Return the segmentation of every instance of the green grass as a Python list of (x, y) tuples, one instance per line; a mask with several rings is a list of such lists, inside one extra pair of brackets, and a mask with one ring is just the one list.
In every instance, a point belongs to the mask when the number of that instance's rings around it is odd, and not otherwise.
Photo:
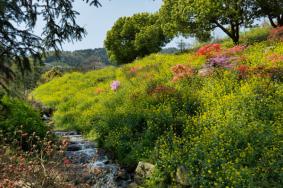
[[(161, 181), (174, 182), (177, 166), (184, 165), (188, 170), (189, 184), (193, 187), (276, 187), (282, 185), (282, 147), (283, 103), (282, 66), (283, 43), (262, 42), (253, 44), (243, 51), (231, 56), (239, 59), (234, 68), (215, 68), (210, 76), (199, 76), (198, 72), (208, 60), (202, 56), (197, 56), (194, 52), (178, 55), (172, 55), (154, 54), (121, 67), (109, 67), (99, 70), (86, 73), (69, 73), (38, 87), (31, 95), (34, 99), (56, 110), (53, 118), (58, 129), (78, 129), (91, 138), (96, 138), (103, 147), (113, 152), (120, 163), (131, 166), (144, 159), (157, 165), (158, 172), (162, 172), (162, 179), (160, 173), (147, 182), (151, 185)], [(176, 82), (172, 81), (174, 74), (171, 68), (180, 64), (192, 68), (195, 73)], [(116, 79), (121, 83), (117, 91), (111, 91), (110, 84)], [(247, 72), (238, 69), (241, 65), (249, 68)]]

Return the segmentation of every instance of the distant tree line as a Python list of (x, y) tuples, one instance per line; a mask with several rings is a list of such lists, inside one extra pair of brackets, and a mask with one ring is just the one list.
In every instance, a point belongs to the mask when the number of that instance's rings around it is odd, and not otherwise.
[(53, 52), (48, 53), (48, 54), (44, 62), (47, 66), (59, 66), (63, 68), (74, 69), (83, 71), (90, 70), (98, 69), (110, 64), (108, 60), (108, 57), (105, 49), (103, 48), (98, 48), (96, 49), (77, 50), (72, 52), (66, 51), (61, 52), (60, 56), (59, 57)]

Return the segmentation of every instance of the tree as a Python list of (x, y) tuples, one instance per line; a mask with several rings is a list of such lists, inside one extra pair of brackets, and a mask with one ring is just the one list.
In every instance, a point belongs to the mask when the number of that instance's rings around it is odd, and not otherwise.
[[(192, 35), (202, 39), (209, 38), (209, 35), (212, 30), (218, 27), (232, 39), (236, 45), (239, 41), (240, 26), (250, 26), (253, 22), (256, 16), (254, 12), (255, 7), (251, 1), (247, 0), (220, 0), (216, 1), (212, 0), (164, 0), (163, 5), (160, 10), (160, 19), (162, 23), (162, 28), (166, 31), (172, 34), (173, 33), (177, 34), (180, 33), (184, 35)], [(169, 14), (170, 19), (167, 18)]]
[[(85, 29), (76, 23), (76, 17), (79, 13), (74, 10), (73, 5), (74, 0), (33, 0), (0, 0), (0, 86), (6, 88), (5, 83), (14, 76), (13, 71), (10, 70), (10, 65), (15, 62), (21, 71), (30, 69), (30, 61), (41, 61), (44, 56), (46, 51), (52, 49), (57, 52), (60, 51), (62, 43), (65, 41), (81, 40), (86, 33)], [(41, 19), (45, 22), (45, 26), (41, 35), (34, 35), (34, 29), (39, 19)], [(87, 3), (96, 7), (101, 6), (98, 0), (82, 0)]]
[(107, 32), (107, 36), (104, 43), (109, 57), (111, 62), (115, 64), (121, 64), (130, 63), (138, 57), (143, 57), (151, 53), (160, 51), (162, 46), (169, 40), (165, 36), (160, 26), (157, 22), (158, 15), (154, 14), (144, 13), (134, 14), (132, 17), (122, 17), (116, 21), (114, 25), (111, 30)]
[(283, 26), (283, 1), (281, 0), (267, 0), (269, 1), (263, 0), (255, 0), (255, 4), (258, 8), (259, 16), (267, 16), (271, 24), (274, 28)]

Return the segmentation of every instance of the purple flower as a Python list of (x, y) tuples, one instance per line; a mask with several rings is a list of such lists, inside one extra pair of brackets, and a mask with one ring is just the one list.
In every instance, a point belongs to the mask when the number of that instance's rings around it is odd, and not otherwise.
[(218, 67), (231, 68), (231, 65), (230, 58), (226, 56), (225, 56), (222, 55), (218, 56), (208, 59), (209, 66), (214, 67)]
[(120, 84), (121, 83), (117, 80), (114, 81), (110, 84), (112, 85), (110, 85), (112, 90), (115, 91), (119, 88)]

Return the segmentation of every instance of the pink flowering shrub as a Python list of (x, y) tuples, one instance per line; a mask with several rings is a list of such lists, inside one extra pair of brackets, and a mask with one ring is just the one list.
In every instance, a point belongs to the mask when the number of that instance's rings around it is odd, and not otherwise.
[[(205, 69), (215, 67), (229, 68), (229, 69), (234, 67), (237, 64), (245, 60), (244, 56), (239, 55), (246, 49), (246, 46), (242, 45), (238, 45), (231, 48), (226, 49), (222, 49), (220, 44), (209, 44), (202, 47), (197, 51), (197, 55), (201, 55), (206, 57), (206, 63), (204, 66)], [(203, 71), (202, 69), (201, 72)]]
[(213, 67), (231, 68), (232, 66), (231, 62), (229, 57), (224, 55), (217, 55), (219, 56), (212, 57), (208, 59), (208, 66)]
[(171, 70), (174, 76), (172, 81), (174, 81), (175, 82), (185, 78), (188, 77), (192, 76), (194, 72), (193, 73), (193, 69), (185, 65), (179, 64), (171, 68)]
[(110, 88), (114, 91), (117, 91), (120, 86), (120, 81), (116, 80), (112, 82), (110, 86), (112, 87)]

